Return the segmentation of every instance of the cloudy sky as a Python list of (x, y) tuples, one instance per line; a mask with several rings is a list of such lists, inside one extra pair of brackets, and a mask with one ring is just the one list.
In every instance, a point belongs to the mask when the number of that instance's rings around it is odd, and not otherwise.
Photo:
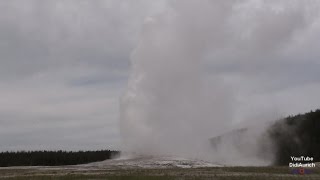
[(17, 1), (0, 1), (0, 146), (1, 150), (32, 149), (81, 149), (116, 148), (119, 141), (118, 114), (119, 97), (125, 90), (129, 68), (129, 55), (138, 39), (140, 29), (145, 17), (157, 12), (162, 5), (158, 3), (152, 4), (147, 2), (137, 1), (131, 3), (127, 1), (47, 1), (37, 0)]
[[(157, 1), (139, 0), (135, 1), (115, 0), (67, 0), (12, 0), (0, 2), (0, 150), (57, 149), (77, 150), (82, 149), (118, 149), (120, 143), (119, 120), (119, 99), (126, 90), (130, 69), (130, 55), (138, 44), (143, 26), (148, 18), (165, 12), (174, 7), (166, 1)], [(220, 41), (226, 44), (206, 55), (204, 71), (208, 78), (221, 78), (227, 87), (233, 90), (235, 98), (235, 122), (271, 113), (275, 116), (283, 116), (320, 108), (320, 21), (317, 9), (309, 9), (315, 5), (300, 6), (281, 14), (285, 3), (271, 7), (262, 7), (253, 1), (247, 1), (234, 11), (254, 10), (239, 17), (230, 17), (233, 23), (231, 30), (243, 32), (242, 36), (249, 37), (250, 33), (257, 36), (248, 40), (239, 40), (235, 37)], [(270, 13), (268, 9), (279, 13)], [(251, 31), (245, 29), (251, 26)]]

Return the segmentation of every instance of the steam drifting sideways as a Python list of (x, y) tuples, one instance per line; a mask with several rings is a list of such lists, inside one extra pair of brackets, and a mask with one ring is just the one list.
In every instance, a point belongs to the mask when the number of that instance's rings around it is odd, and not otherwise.
[[(319, 30), (319, 1), (280, 1), (260, 1), (190, 0), (169, 1), (166, 11), (153, 17), (146, 18), (139, 42), (131, 57), (132, 68), (128, 84), (128, 89), (121, 99), (120, 122), (122, 136), (125, 151), (146, 155), (169, 155), (240, 164), (245, 161), (243, 152), (233, 149), (232, 137), (224, 143), (223, 149), (216, 152), (211, 149), (209, 139), (228, 131), (237, 119), (238, 115), (241, 110), (239, 99), (243, 98), (245, 92), (236, 90), (238, 84), (242, 84), (255, 78), (250, 73), (258, 69), (262, 74), (269, 72), (261, 68), (270, 64), (290, 62), (288, 54), (294, 54), (297, 59), (303, 55), (298, 49), (306, 43), (306, 36), (312, 37), (313, 31)], [(242, 144), (247, 147), (254, 147), (248, 151), (258, 151), (255, 137), (261, 137), (263, 133), (254, 131), (251, 135), (249, 130), (248, 138)], [(228, 78), (222, 75), (229, 68), (235, 68), (245, 74), (247, 79)], [(244, 162), (248, 164), (258, 164), (269, 163), (269, 160), (258, 161), (253, 157), (254, 161)], [(262, 108), (257, 110), (258, 115), (270, 110)], [(251, 152), (252, 157), (258, 152)], [(227, 162), (228, 157), (235, 157)], [(249, 148), (245, 148), (246, 154)], [(255, 118), (255, 122), (260, 120)]]

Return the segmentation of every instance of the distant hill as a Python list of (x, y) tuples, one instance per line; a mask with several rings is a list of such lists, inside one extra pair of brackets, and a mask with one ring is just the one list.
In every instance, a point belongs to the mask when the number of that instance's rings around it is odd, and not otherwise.
[(268, 133), (273, 141), (275, 148), (275, 165), (286, 165), (291, 161), (290, 156), (309, 156), (313, 157), (315, 162), (320, 162), (320, 110), (311, 111), (311, 112), (288, 117), (275, 123), (268, 129)]
[[(287, 165), (291, 160), (291, 156), (306, 156), (313, 157), (315, 162), (320, 162), (320, 109), (303, 114), (299, 114), (294, 116), (289, 116), (283, 119), (278, 120), (262, 129), (258, 129), (259, 133), (252, 133), (252, 131), (258, 131), (251, 127), (239, 129), (230, 132), (210, 139), (213, 149), (218, 151), (221, 146), (225, 146), (226, 143), (231, 143), (233, 148), (238, 150), (246, 156), (255, 156), (263, 159), (267, 159), (272, 157), (274, 165)], [(254, 135), (255, 141), (246, 140)], [(252, 147), (256, 150), (251, 151)]]

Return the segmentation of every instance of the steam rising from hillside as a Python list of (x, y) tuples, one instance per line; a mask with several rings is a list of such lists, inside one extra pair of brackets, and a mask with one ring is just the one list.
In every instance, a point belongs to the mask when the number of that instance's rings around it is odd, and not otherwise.
[[(273, 63), (285, 58), (297, 43), (296, 38), (303, 34), (304, 30), (313, 23), (317, 7), (314, 1), (231, 1), (219, 0), (215, 1), (207, 0), (170, 1), (166, 11), (156, 16), (147, 18), (143, 28), (140, 41), (131, 56), (132, 69), (128, 84), (128, 88), (121, 100), (121, 131), (123, 138), (125, 150), (148, 155), (176, 155), (197, 158), (215, 160), (228, 156), (228, 152), (232, 153), (234, 157), (241, 157), (241, 152), (228, 151), (232, 148), (233, 141), (225, 142), (230, 144), (220, 153), (214, 153), (210, 151), (208, 139), (227, 131), (236, 119), (235, 113), (240, 108), (235, 106), (237, 97), (241, 95), (225, 79), (219, 72), (208, 74), (208, 63), (217, 67), (222, 64), (235, 64), (244, 71), (252, 71), (259, 65)], [(255, 138), (248, 138), (251, 142), (255, 142)]]

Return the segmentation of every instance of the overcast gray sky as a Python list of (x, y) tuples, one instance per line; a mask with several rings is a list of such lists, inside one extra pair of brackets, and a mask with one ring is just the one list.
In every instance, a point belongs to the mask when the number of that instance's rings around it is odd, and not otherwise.
[[(165, 12), (173, 6), (166, 1), (130, 0), (23, 0), (0, 1), (0, 150), (57, 149), (77, 150), (82, 149), (118, 149), (120, 144), (119, 121), (119, 98), (125, 92), (130, 71), (130, 55), (138, 43), (141, 31), (146, 18)], [(252, 0), (238, 8), (255, 9), (234, 22), (231, 30), (244, 32), (244, 36), (250, 34), (250, 30), (246, 31), (246, 27), (253, 27), (252, 33), (267, 35), (249, 40), (258, 42), (246, 44), (246, 40), (236, 41), (234, 36), (231, 44), (206, 55), (204, 70), (208, 79), (219, 77), (235, 94), (235, 121), (242, 121), (247, 118), (261, 116), (265, 113), (273, 113), (274, 117), (283, 116), (312, 110), (320, 107), (320, 21), (318, 12), (307, 8), (295, 9), (284, 15), (280, 19), (275, 16), (266, 16), (268, 7), (261, 7)], [(195, 9), (195, 13), (201, 12), (201, 9)], [(268, 26), (280, 27), (275, 29)]]

